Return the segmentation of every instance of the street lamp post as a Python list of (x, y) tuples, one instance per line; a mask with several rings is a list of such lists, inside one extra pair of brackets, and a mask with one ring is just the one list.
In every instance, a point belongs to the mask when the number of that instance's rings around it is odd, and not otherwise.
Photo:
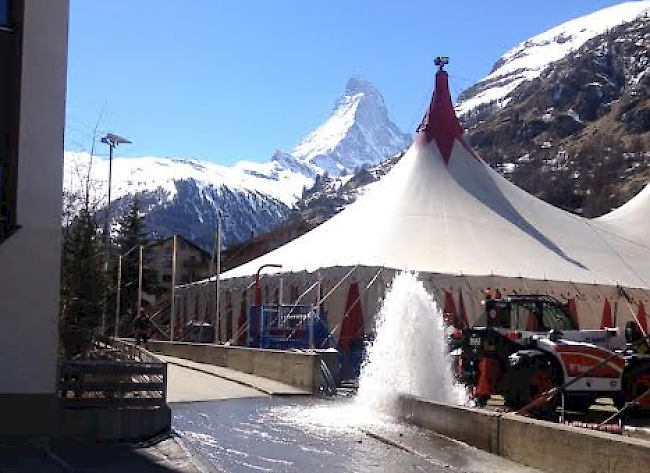
[[(221, 212), (217, 211), (217, 222), (215, 240), (211, 267), (216, 269), (211, 270), (215, 275), (215, 306), (216, 310), (214, 322), (214, 343), (218, 344), (220, 340), (220, 284), (221, 262)], [(215, 265), (215, 259), (216, 261), (216, 268)]]
[(174, 341), (175, 315), (175, 295), (176, 277), (177, 255), (177, 235), (174, 233), (173, 238), (172, 268), (171, 301), (171, 306), (170, 323), (171, 327), (170, 334), (170, 341)]
[[(105, 255), (105, 273), (108, 277), (109, 260), (110, 256), (110, 237), (109, 230), (110, 224), (111, 202), (112, 165), (113, 155), (114, 148), (121, 144), (128, 144), (132, 142), (127, 139), (111, 133), (107, 133), (104, 137), (101, 138), (101, 142), (109, 146), (109, 165), (108, 188), (108, 200), (106, 210), (106, 214), (104, 222), (104, 233)], [(103, 312), (101, 329), (102, 335), (106, 334), (107, 303), (105, 303)]]
[[(121, 284), (122, 266), (122, 262), (123, 258), (129, 255), (133, 251), (138, 248), (143, 248), (136, 245), (130, 249), (125, 253), (123, 255), (119, 255), (118, 264), (118, 279), (117, 286), (115, 326), (114, 335), (115, 338), (118, 338), (119, 332), (118, 334), (120, 312), (121, 310)], [(139, 273), (139, 282), (138, 299), (140, 300), (141, 296), (142, 276), (142, 252), (140, 252)], [(138, 314), (139, 316), (139, 309)]]
[(262, 269), (271, 267), (274, 268), (282, 268), (282, 264), (275, 264), (271, 263), (262, 265), (257, 271), (255, 279), (255, 291), (254, 300), (256, 316), (253, 319), (249, 325), (249, 331), (253, 333), (248, 336), (250, 341), (254, 342), (256, 338), (259, 338), (260, 348), (262, 342), (261, 335), (261, 331), (263, 328), (263, 313), (261, 301), (260, 272), (261, 274)]
[(138, 290), (137, 313), (138, 318), (141, 314), (142, 308), (142, 297), (143, 275), (143, 245), (139, 245), (139, 258), (138, 281)]

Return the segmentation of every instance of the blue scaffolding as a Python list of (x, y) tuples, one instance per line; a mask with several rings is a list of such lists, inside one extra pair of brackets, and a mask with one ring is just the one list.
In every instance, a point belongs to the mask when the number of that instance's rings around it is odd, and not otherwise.
[(249, 316), (249, 333), (248, 346), (256, 348), (279, 349), (285, 350), (290, 349), (322, 349), (331, 347), (330, 336), (326, 313), (315, 306), (293, 305), (263, 305), (261, 306), (251, 306)]

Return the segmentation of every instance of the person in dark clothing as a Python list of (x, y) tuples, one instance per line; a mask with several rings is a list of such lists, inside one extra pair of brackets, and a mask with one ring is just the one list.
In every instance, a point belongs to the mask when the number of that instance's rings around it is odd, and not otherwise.
[(135, 320), (135, 339), (136, 345), (142, 344), (146, 345), (149, 337), (149, 319), (141, 309), (139, 316)]

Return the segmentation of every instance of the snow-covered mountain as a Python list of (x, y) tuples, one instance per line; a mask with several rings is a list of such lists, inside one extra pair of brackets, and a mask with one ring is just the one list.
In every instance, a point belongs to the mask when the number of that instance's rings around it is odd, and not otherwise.
[(382, 96), (378, 90), (366, 80), (357, 77), (349, 80), (344, 94), (337, 102), (328, 120), (302, 140), (291, 153), (294, 158), (311, 167), (318, 174), (326, 172), (334, 176), (351, 171), (365, 164), (377, 164), (382, 160), (399, 152), (410, 144), (411, 137), (401, 132), (389, 118), (387, 109)]
[[(311, 187), (316, 177), (326, 172), (335, 176), (352, 171), (364, 165), (374, 164), (400, 151), (408, 145), (410, 137), (400, 132), (390, 120), (382, 95), (367, 80), (355, 78), (349, 80), (344, 93), (337, 102), (332, 113), (324, 123), (300, 142), (293, 152), (276, 151), (268, 162), (242, 161), (230, 167), (189, 159), (149, 157), (135, 158), (117, 158), (113, 160), (111, 195), (113, 220), (119, 219), (135, 196), (139, 196), (149, 229), (154, 235), (165, 236), (177, 233), (191, 239), (205, 248), (211, 248), (217, 210), (221, 210), (224, 219), (225, 245), (268, 231), (287, 218), (305, 188)], [(100, 207), (107, 197), (108, 160), (100, 157), (91, 158), (89, 153), (65, 152), (64, 187), (68, 196), (79, 195), (89, 171), (92, 193)]]
[(567, 22), (529, 39), (507, 52), (497, 61), (489, 75), (461, 94), (456, 109), (461, 119), (467, 122), (476, 122), (508, 104), (515, 89), (523, 83), (538, 78), (547, 67), (580, 47), (589, 40), (619, 25), (631, 21), (640, 16), (650, 14), (650, 1), (634, 1), (609, 7)]
[[(161, 158), (146, 157), (142, 158), (117, 158), (113, 160), (111, 195), (113, 221), (125, 213), (133, 199), (137, 195), (147, 219), (148, 230), (161, 238), (175, 233), (186, 237), (207, 249), (212, 247), (212, 240), (216, 227), (217, 210), (221, 210), (224, 222), (226, 244), (247, 239), (252, 235), (269, 231), (289, 215), (293, 204), (302, 191), (303, 186), (309, 186), (314, 181), (307, 176), (286, 168), (276, 160), (266, 163), (241, 162), (232, 167), (227, 167), (191, 159)], [(82, 193), (81, 188), (90, 169), (91, 197), (101, 209), (106, 203), (107, 193), (108, 159), (94, 157), (91, 162), (89, 153), (69, 153), (65, 153), (64, 184), (69, 198)]]

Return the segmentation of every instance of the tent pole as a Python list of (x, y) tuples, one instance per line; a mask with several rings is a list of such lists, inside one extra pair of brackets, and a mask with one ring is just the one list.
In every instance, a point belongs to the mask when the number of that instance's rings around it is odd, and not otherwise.
[(221, 226), (220, 211), (217, 217), (217, 226), (215, 252), (216, 261), (215, 278), (215, 303), (216, 309), (214, 330), (215, 336), (214, 343), (217, 344), (220, 340), (220, 283), (221, 261)]

